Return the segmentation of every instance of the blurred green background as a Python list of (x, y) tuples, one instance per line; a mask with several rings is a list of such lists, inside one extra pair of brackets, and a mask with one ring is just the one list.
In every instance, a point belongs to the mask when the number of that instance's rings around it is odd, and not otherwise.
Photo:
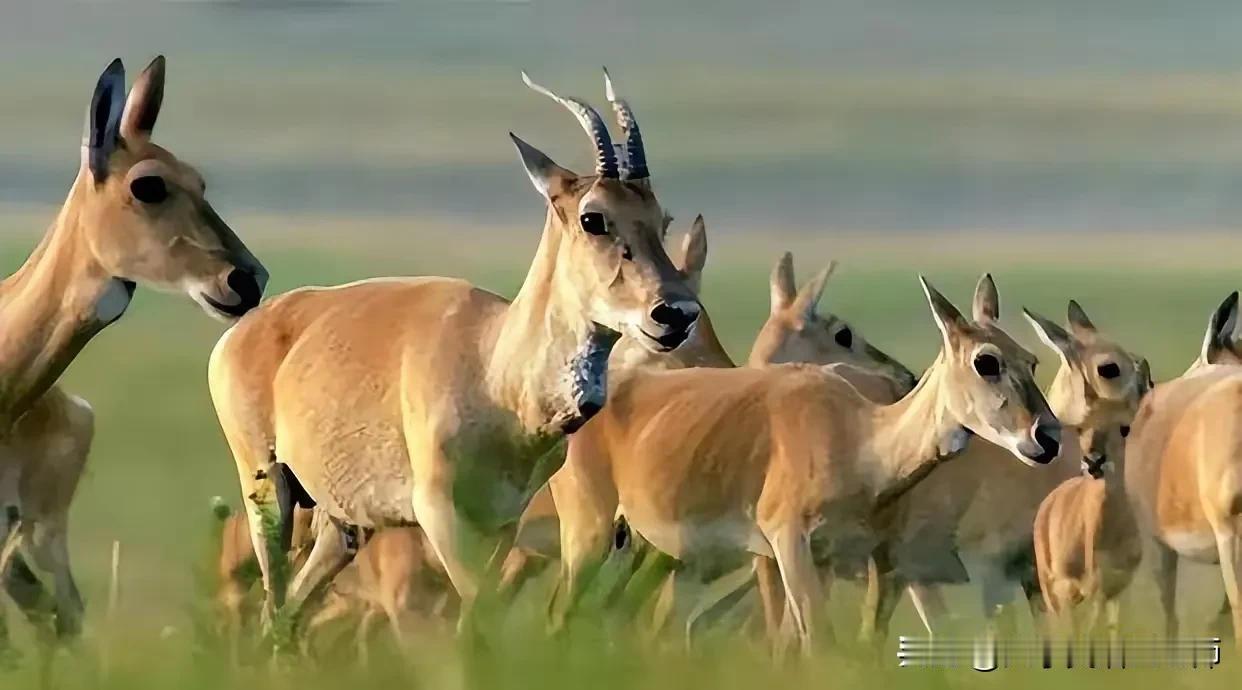
[[(1209, 0), (1189, 5), (1135, 1), (836, 0), (814, 3), (670, 3), (461, 0), (425, 3), (295, 2), (43, 3), (0, 7), (0, 265), (14, 271), (49, 224), (76, 171), (81, 120), (95, 77), (113, 56), (123, 57), (132, 76), (157, 52), (169, 56), (169, 84), (156, 140), (205, 172), (214, 205), (273, 272), (269, 293), (384, 274), (457, 274), (506, 295), (515, 292), (537, 241), (543, 213), (505, 134), (511, 129), (572, 168), (589, 167), (587, 141), (567, 113), (521, 86), (520, 68), (557, 90), (604, 104), (600, 66), (607, 63), (643, 125), (657, 193), (675, 217), (675, 239), (698, 211), (707, 217), (711, 248), (703, 299), (729, 350), (742, 359), (767, 310), (767, 273), (780, 251), (792, 249), (803, 279), (834, 257), (843, 262), (822, 303), (915, 371), (928, 365), (938, 342), (914, 277), (921, 271), (963, 307), (980, 272), (996, 274), (1005, 323), (1051, 367), (1054, 360), (1017, 316), (1021, 305), (1061, 319), (1067, 298), (1078, 298), (1103, 330), (1152, 361), (1159, 379), (1176, 375), (1194, 358), (1209, 312), (1238, 282), (1242, 196), (1242, 4)], [(209, 541), (208, 498), (219, 493), (237, 504), (234, 470), (207, 398), (204, 364), (221, 328), (183, 298), (140, 291), (124, 320), (98, 337), (68, 371), (63, 385), (93, 403), (100, 428), (71, 522), (73, 557), (88, 603), (90, 640), (122, 635), (114, 687), (228, 687), (247, 678), (222, 675), (218, 661), (190, 665), (195, 579)], [(697, 655), (640, 656), (616, 640), (544, 641), (525, 635), (495, 668), (501, 685), (540, 685), (551, 668), (566, 685), (638, 686), (862, 683), (872, 667), (846, 654), (776, 671), (755, 650), (710, 647)], [(1220, 600), (1219, 576), (1193, 566), (1184, 575), (1192, 628)], [(434, 687), (461, 683), (458, 665), (446, 662), (443, 635), (429, 642), (413, 676)], [(101, 620), (112, 540), (123, 547), (120, 623)], [(250, 677), (277, 686), (355, 681), (345, 670), (316, 667), (317, 676)], [(981, 675), (927, 674), (885, 678), (919, 686), (987, 683)], [(834, 604), (839, 635), (851, 637), (857, 591), (846, 586)], [(411, 680), (409, 667), (378, 664), (370, 673), (380, 686)], [(59, 664), (62, 682), (92, 685), (91, 666)], [(1132, 593), (1140, 619), (1155, 607), (1151, 585), (1143, 578)], [(977, 596), (962, 588), (952, 601), (974, 616)], [(920, 632), (904, 603), (893, 630)], [(1157, 676), (1157, 684), (1192, 682), (1183, 676)]]

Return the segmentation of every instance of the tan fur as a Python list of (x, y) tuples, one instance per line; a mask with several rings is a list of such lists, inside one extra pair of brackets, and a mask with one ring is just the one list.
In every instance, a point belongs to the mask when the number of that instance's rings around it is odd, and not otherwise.
[[(831, 313), (821, 314), (818, 309), (828, 277), (836, 264), (832, 264), (799, 289), (795, 284), (792, 255), (787, 252), (775, 264), (770, 283), (774, 298), (773, 307), (748, 360), (751, 366), (764, 366), (783, 353), (795, 353), (809, 363), (839, 366), (836, 372), (869, 397), (880, 396), (889, 403), (909, 391), (916, 381), (909, 370), (872, 345), (846, 321)], [(622, 338), (609, 365), (615, 382), (627, 372), (669, 370), (696, 367), (731, 368), (735, 365), (713, 333), (709, 314), (705, 309), (700, 316), (700, 325), (685, 345), (668, 354), (635, 353), (633, 344)], [(503, 581), (511, 586), (527, 575), (530, 561), (544, 561), (559, 556), (559, 523), (549, 486), (539, 492), (522, 517), (516, 549), (506, 561)], [(700, 215), (685, 240), (677, 265), (688, 285), (699, 285), (706, 260), (706, 232)], [(593, 420), (574, 435), (589, 438), (602, 426)], [(841, 330), (850, 331), (849, 347), (842, 345), (833, 336)]]
[[(697, 302), (674, 269), (661, 244), (665, 216), (646, 179), (628, 180), (597, 176), (579, 177), (515, 138), (532, 182), (549, 202), (543, 235), (526, 279), (513, 302), (459, 280), (443, 278), (382, 278), (331, 288), (303, 288), (272, 299), (225, 334), (212, 354), (209, 372), (212, 397), (236, 463), (253, 529), (272, 490), (268, 484), (273, 458), (288, 465), (320, 509), (330, 515), (308, 562), (291, 583), (290, 602), (298, 605), (350, 558), (338, 521), (364, 526), (421, 525), (467, 606), (478, 590), (480, 575), (498, 570), (522, 510), (557, 465), (546, 456), (565, 432), (590, 417), (604, 400), (603, 363), (618, 330), (654, 350), (668, 350), (684, 341), (698, 316)], [(596, 214), (604, 234), (591, 234), (582, 224)], [(268, 572), (268, 559), (257, 540), (262, 571)], [(270, 602), (280, 599), (265, 575)]]
[(1092, 604), (1091, 619), (1084, 628), (1094, 633), (1102, 612), (1106, 613), (1106, 623), (1110, 639), (1117, 640), (1120, 623), (1120, 596), (1129, 584), (1142, 556), (1142, 544), (1124, 488), (1124, 443), (1119, 427), (1130, 422), (1127, 418), (1122, 423), (1094, 429), (1081, 434), (1080, 452), (1092, 465), (1092, 475), (1071, 478), (1054, 489), (1041, 503), (1034, 522), (1035, 557), (1040, 589), (1049, 611), (1061, 619), (1061, 634), (1074, 637), (1083, 630), (1073, 620), (1073, 608), (1085, 602)]
[[(443, 569), (420, 528), (406, 527), (379, 530), (362, 544), (354, 561), (334, 579), (326, 600), (314, 613), (306, 625), (308, 638), (329, 622), (351, 613), (363, 617), (357, 633), (360, 643), (365, 640), (371, 619), (378, 615), (386, 616), (393, 634), (400, 640), (403, 636), (403, 615), (411, 610), (438, 615), (447, 605), (452, 592)], [(225, 625), (225, 632), (235, 653), (242, 627), (251, 616), (246, 605), (249, 593), (258, 579), (256, 558), (248, 520), (244, 514), (229, 514), (222, 520), (220, 546), (216, 568), (217, 583), (215, 595), (216, 604)], [(312, 543), (311, 524), (312, 511), (300, 510), (295, 513), (292, 561), (295, 566), (302, 564)]]
[[(94, 421), (89, 404), (56, 388), (55, 381), (91, 338), (123, 315), (136, 283), (186, 292), (214, 316), (229, 320), (256, 304), (268, 277), (266, 271), (207, 203), (202, 179), (193, 168), (150, 140), (164, 89), (164, 61), (161, 56), (142, 72), (125, 100), (123, 71), (118, 60), (101, 76), (91, 103), (100, 109), (89, 112), (80, 170), (58, 215), (35, 250), (17, 272), (0, 283), (0, 502), (2, 534), (18, 529), (17, 538), (34, 569), (53, 580), (56, 593), (58, 630), (64, 635), (78, 631), (83, 605), (70, 572), (67, 545), (68, 509), (89, 453)], [(135, 197), (130, 185), (140, 178), (162, 180), (168, 195), (163, 201), (142, 202)], [(38, 599), (38, 583), (28, 583), (19, 593), (10, 579), (10, 593), (25, 607)], [(253, 288), (241, 295), (229, 277), (238, 270), (248, 275)], [(93, 128), (93, 121), (112, 125)]]
[(1234, 333), (1237, 317), (1237, 292), (1212, 317), (1199, 359), (1183, 376), (1157, 386), (1141, 407), (1127, 445), (1126, 487), (1141, 530), (1156, 545), (1155, 573), (1169, 637), (1178, 635), (1175, 601), (1177, 562), (1182, 557), (1219, 564), (1235, 631), (1242, 630), (1242, 446), (1242, 417), (1242, 367), (1238, 367)]
[[(1024, 588), (1037, 613), (1041, 603), (1032, 562), (1032, 524), (1041, 501), (1061, 482), (1078, 475), (1081, 457), (1076, 430), (1131, 419), (1150, 384), (1138, 357), (1099, 333), (1077, 304), (1071, 301), (1069, 326), (1064, 329), (1038, 315), (1028, 314), (1028, 319), (1046, 344), (1058, 354), (1059, 368), (1046, 394), (1052, 411), (1067, 429), (1060, 457), (1034, 473), (1010, 463), (998, 462), (1006, 453), (992, 444), (971, 443), (955, 461), (939, 467), (895, 504), (888, 558), (896, 569), (895, 580), (870, 583), (881, 590), (877, 599), (868, 600), (863, 617), (863, 638), (883, 639), (896, 602), (892, 588), (911, 581), (910, 592), (930, 631), (940, 626), (937, 618), (944, 613), (935, 582), (952, 580), (958, 561), (951, 555), (955, 549), (969, 555), (977, 570), (970, 575), (980, 586), (984, 614), (991, 626), (1012, 598), (1015, 577)], [(1117, 366), (1116, 377), (1105, 380), (1099, 370), (1106, 365)]]
[(455, 597), (445, 572), (423, 531), (416, 527), (398, 527), (378, 530), (361, 546), (354, 561), (333, 580), (328, 600), (307, 625), (308, 635), (313, 635), (316, 629), (346, 613), (360, 614), (356, 637), (360, 652), (364, 655), (372, 621), (381, 615), (388, 622), (390, 632), (399, 645), (406, 637), (407, 617), (413, 613), (440, 618)]
[[(562, 526), (562, 553), (567, 600), (571, 605), (585, 568), (605, 553), (606, 527), (619, 511), (643, 539), (701, 573), (717, 573), (740, 564), (748, 553), (776, 558), (786, 594), (787, 610), (805, 648), (810, 643), (819, 596), (811, 550), (833, 552), (844, 558), (866, 557), (874, 538), (870, 524), (874, 510), (913, 483), (939, 459), (964, 441), (963, 425), (1012, 449), (1016, 456), (1045, 460), (1049, 450), (1037, 446), (1035, 428), (1056, 436), (1060, 431), (1030, 377), (1035, 359), (995, 326), (995, 287), (987, 277), (980, 283), (975, 325), (968, 322), (938, 293), (924, 284), (946, 348), (911, 394), (891, 406), (872, 404), (840, 376), (813, 366), (788, 365), (759, 369), (691, 369), (667, 372), (636, 372), (619, 380), (593, 434), (572, 436), (565, 466), (551, 483)], [(996, 378), (986, 380), (974, 372), (974, 359), (987, 356), (1002, 367)], [(693, 577), (678, 577), (679, 587), (693, 586)], [(674, 596), (682, 610), (694, 597)]]

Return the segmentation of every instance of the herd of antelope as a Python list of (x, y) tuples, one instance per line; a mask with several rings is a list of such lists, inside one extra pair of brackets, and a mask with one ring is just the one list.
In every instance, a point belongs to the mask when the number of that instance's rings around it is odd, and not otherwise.
[[(455, 278), (376, 278), (339, 286), (301, 288), (260, 303), (268, 272), (209, 205), (199, 173), (151, 140), (164, 95), (165, 63), (161, 56), (128, 89), (119, 59), (102, 72), (89, 102), (79, 173), (54, 224), (23, 266), (0, 285), (0, 566), (6, 591), (34, 622), (69, 637), (79, 631), (84, 608), (69, 565), (66, 516), (91, 445), (95, 418), (88, 403), (57, 388), (57, 378), (91, 338), (123, 315), (138, 284), (183, 291), (212, 316), (230, 323), (208, 361), (208, 387), (239, 476), (243, 513), (216, 505), (222, 524), (218, 600), (231, 634), (301, 612), (301, 635), (340, 615), (360, 614), (359, 640), (377, 618), (403, 638), (403, 616), (412, 607), (468, 623), (480, 596), (509, 592), (540, 566), (559, 560), (559, 582), (549, 604), (549, 627), (557, 631), (581, 608), (583, 594), (609, 561), (638, 548), (670, 559), (643, 625), (690, 637), (714, 606), (754, 586), (769, 640), (807, 650), (831, 633), (822, 608), (833, 578), (866, 578), (861, 637), (881, 641), (903, 590), (931, 633), (949, 616), (940, 584), (977, 582), (990, 632), (1019, 585), (1045, 635), (1117, 634), (1123, 594), (1150, 543), (1168, 634), (1176, 636), (1175, 585), (1179, 557), (1219, 563), (1227, 597), (1220, 613), (1242, 632), (1242, 349), (1237, 345), (1238, 293), (1213, 312), (1199, 357), (1180, 378), (1154, 385), (1146, 361), (1108, 339), (1073, 300), (1064, 326), (1026, 310), (1026, 320), (1060, 363), (1046, 393), (1035, 385), (1036, 357), (999, 327), (1000, 297), (990, 274), (980, 278), (968, 314), (920, 278), (942, 348), (918, 377), (820, 305), (833, 264), (798, 286), (790, 254), (780, 257), (770, 278), (771, 310), (743, 367), (720, 344), (698, 294), (707, 254), (706, 227), (699, 216), (672, 260), (664, 247), (670, 220), (655, 197), (638, 122), (605, 73), (605, 91), (623, 138), (614, 145), (605, 119), (586, 102), (558, 95), (523, 76), (526, 85), (568, 110), (589, 136), (596, 170), (579, 176), (511, 134), (528, 177), (548, 205), (542, 236), (525, 281), (512, 301)], [(245, 607), (256, 562), (263, 602), (258, 613)]]

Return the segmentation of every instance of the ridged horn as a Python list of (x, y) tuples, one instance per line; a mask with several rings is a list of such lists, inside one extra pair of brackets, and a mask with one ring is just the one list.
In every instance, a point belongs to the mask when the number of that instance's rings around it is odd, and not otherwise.
[(649, 178), (650, 174), (645, 154), (645, 150), (640, 130), (629, 105), (624, 99), (618, 98), (609, 73), (605, 66), (604, 73), (606, 96), (614, 111), (618, 125), (621, 127), (624, 137), (625, 160), (622, 167), (625, 174), (625, 179), (636, 180)]
[(601, 177), (614, 179), (619, 178), (618, 162), (608, 130), (602, 118), (596, 110), (580, 100), (558, 96), (550, 90), (532, 81), (526, 73), (522, 71), (522, 79), (529, 88), (548, 97), (561, 104), (575, 116), (592, 141), (596, 155), (596, 173)]

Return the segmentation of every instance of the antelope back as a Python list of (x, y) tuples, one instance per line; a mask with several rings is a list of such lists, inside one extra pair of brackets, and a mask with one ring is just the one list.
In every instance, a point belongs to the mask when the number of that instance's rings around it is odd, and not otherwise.
[(821, 314), (818, 308), (826, 285), (835, 268), (835, 262), (831, 263), (800, 288), (796, 288), (792, 255), (786, 251), (774, 267), (770, 280), (771, 302), (769, 315), (754, 343), (748, 362), (752, 366), (796, 362), (826, 365), (843, 363), (842, 373), (856, 371), (873, 383), (876, 377), (889, 380), (898, 398), (914, 387), (917, 378), (908, 369), (868, 342), (853, 326), (831, 313)]
[(1052, 461), (1060, 451), (1060, 425), (1033, 379), (1038, 360), (999, 327), (999, 297), (991, 275), (984, 274), (976, 287), (971, 320), (967, 320), (950, 301), (923, 279), (923, 287), (943, 341), (942, 353), (924, 378), (940, 384), (943, 406), (956, 422), (987, 440), (1006, 449), (1027, 464), (1045, 464)]
[(165, 60), (161, 55), (140, 74), (126, 97), (124, 67), (119, 59), (112, 62), (97, 81), (87, 113), (81, 167), (68, 210), (78, 218), (83, 244), (110, 276), (167, 290), (184, 291), (210, 314), (225, 320), (235, 319), (257, 305), (268, 280), (268, 273), (206, 200), (204, 179), (195, 169), (152, 141), (152, 135), (162, 104), (165, 85)]
[(667, 352), (685, 342), (701, 311), (693, 292), (668, 258), (663, 245), (666, 214), (652, 191), (641, 135), (628, 105), (614, 94), (610, 80), (605, 86), (627, 141), (617, 152), (604, 121), (592, 107), (576, 99), (561, 97), (523, 76), (528, 86), (565, 107), (574, 115), (590, 137), (596, 160), (595, 175), (581, 176), (556, 164), (548, 156), (511, 134), (533, 185), (547, 199), (548, 222), (545, 234), (546, 249), (551, 251), (550, 285), (567, 303), (582, 305), (588, 319), (629, 336), (653, 352)]

